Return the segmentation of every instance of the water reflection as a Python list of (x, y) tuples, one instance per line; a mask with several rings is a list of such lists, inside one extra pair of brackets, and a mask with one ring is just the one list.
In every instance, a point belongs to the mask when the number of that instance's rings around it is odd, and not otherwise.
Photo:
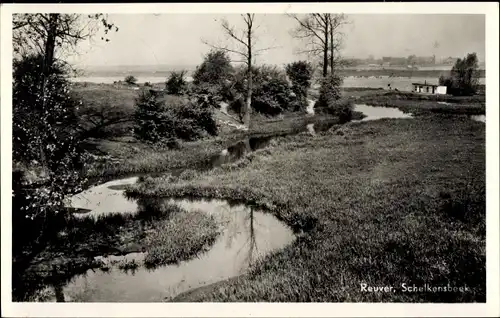
[(403, 112), (397, 108), (369, 106), (364, 104), (356, 104), (354, 108), (355, 111), (362, 112), (366, 117), (360, 120), (355, 121), (363, 121), (376, 120), (384, 118), (413, 118), (412, 114), (408, 114)]
[(135, 200), (128, 200), (124, 195), (124, 191), (112, 187), (133, 184), (137, 181), (138, 177), (134, 177), (132, 178), (120, 179), (111, 181), (88, 189), (80, 193), (73, 196), (69, 199), (68, 205), (73, 208), (86, 210), (91, 212), (85, 213), (72, 214), (78, 217), (89, 217), (87, 216), (97, 217), (113, 213), (132, 213), (137, 211), (138, 205)]
[(210, 160), (210, 167), (214, 168), (220, 165), (236, 161), (244, 156), (249, 153), (268, 146), (270, 142), (275, 136), (257, 136), (253, 137), (249, 137), (242, 140), (221, 151), (221, 153), (214, 155)]
[(473, 115), (469, 117), (472, 119), (472, 120), (481, 122), (485, 123), (486, 119), (486, 116), (484, 115)]
[[(222, 232), (210, 250), (191, 260), (181, 262), (177, 265), (162, 266), (154, 269), (147, 269), (142, 265), (146, 253), (133, 253), (123, 256), (111, 256), (99, 259), (106, 264), (106, 270), (90, 270), (84, 275), (75, 277), (68, 283), (63, 286), (53, 287), (56, 296), (51, 301), (101, 302), (153, 302), (171, 298), (183, 292), (242, 274), (258, 259), (277, 249), (282, 248), (293, 241), (294, 235), (290, 229), (270, 214), (261, 212), (252, 207), (220, 200), (172, 199), (164, 199), (164, 204), (175, 204), (188, 211), (200, 210), (215, 217), (222, 227)], [(122, 262), (129, 263), (135, 261), (139, 266), (133, 269), (121, 266)]]

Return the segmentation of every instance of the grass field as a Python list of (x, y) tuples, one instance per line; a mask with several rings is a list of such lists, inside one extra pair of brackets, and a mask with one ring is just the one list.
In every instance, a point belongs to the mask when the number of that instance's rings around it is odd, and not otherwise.
[[(178, 301), (314, 301), (349, 302), (407, 301), (428, 302), (485, 302), (485, 125), (460, 116), (436, 116), (402, 120), (384, 120), (351, 124), (314, 137), (304, 134), (279, 138), (272, 146), (247, 157), (244, 165), (227, 165), (185, 180), (165, 184), (160, 178), (149, 182), (147, 187), (139, 185), (129, 191), (129, 195), (145, 197), (190, 195), (217, 198), (229, 198), (255, 204), (272, 213), (292, 227), (299, 236), (294, 244), (267, 257), (244, 276), (181, 295)], [(406, 292), (401, 284), (461, 287), (470, 288), (465, 292)], [(362, 286), (394, 286), (391, 292), (363, 292)]]
[[(296, 232), (297, 240), (290, 246), (269, 256), (253, 267), (248, 274), (183, 294), (176, 300), (199, 301), (329, 301), (333, 302), (398, 301), (440, 302), (485, 301), (485, 126), (463, 115), (484, 114), (484, 96), (467, 97), (431, 96), (374, 89), (343, 89), (344, 96), (354, 98), (356, 102), (398, 108), (416, 115), (415, 119), (399, 120), (394, 119), (334, 126), (330, 131), (311, 136), (307, 133), (277, 137), (269, 147), (250, 154), (238, 161), (206, 172), (193, 171), (206, 165), (210, 157), (249, 135), (277, 135), (289, 133), (306, 124), (332, 120), (320, 114), (310, 117), (297, 113), (274, 118), (255, 116), (250, 131), (223, 128), (218, 137), (180, 143), (178, 150), (145, 144), (134, 139), (130, 133), (110, 138), (93, 138), (86, 143), (89, 150), (107, 157), (87, 171), (87, 177), (105, 180), (133, 174), (159, 173), (178, 168), (192, 169), (178, 178), (151, 178), (128, 191), (129, 196), (149, 201), (162, 196), (197, 196), (228, 199), (254, 204), (278, 217)], [(21, 279), (19, 290), (34, 290), (40, 286), (62, 281), (99, 265), (89, 260), (89, 256), (149, 250), (148, 266), (167, 264), (191, 257), (208, 247), (218, 234), (215, 222), (202, 214), (184, 215), (175, 207), (150, 204), (150, 211), (163, 210), (159, 215), (141, 214), (137, 217), (114, 215), (94, 221), (73, 220), (68, 228), (73, 229), (40, 254), (23, 273), (14, 273), (15, 279)], [(90, 108), (117, 107), (131, 115), (137, 91), (126, 87), (109, 85), (79, 84), (76, 91)], [(402, 283), (420, 286), (424, 284), (472, 288), (466, 293), (412, 293), (402, 291)], [(368, 286), (392, 286), (398, 289), (389, 293), (369, 293), (361, 290), (362, 283)], [(178, 215), (168, 222), (167, 215)], [(121, 264), (126, 267), (138, 264)]]
[(430, 95), (407, 92), (401, 92), (382, 90), (345, 90), (344, 94), (353, 98), (357, 104), (365, 104), (374, 106), (391, 107), (399, 108), (402, 112), (412, 113), (416, 115), (427, 114), (442, 114), (465, 115), (484, 115), (486, 111), (485, 95), (471, 96)]

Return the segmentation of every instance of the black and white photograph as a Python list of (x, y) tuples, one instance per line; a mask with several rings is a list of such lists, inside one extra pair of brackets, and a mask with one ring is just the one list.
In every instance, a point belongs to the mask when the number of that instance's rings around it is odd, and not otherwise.
[[(487, 35), (498, 34), (498, 3), (469, 4), (445, 3), (440, 11), (429, 2), (410, 10), (393, 12), (381, 3), (343, 5), (330, 4), (279, 4), (266, 11), (266, 3), (233, 5), (194, 4), (169, 8), (167, 4), (145, 6), (128, 4), (122, 12), (114, 6), (2, 6), (2, 305), (7, 298), (10, 306), (53, 304), (55, 311), (59, 303), (143, 304), (134, 315), (147, 314), (148, 303), (281, 303), (354, 303), (471, 304), (484, 305), (476, 314), (499, 314), (498, 297), (498, 184), (498, 39)], [(366, 5), (388, 9), (371, 12), (363, 9)], [(83, 310), (64, 314), (85, 316)], [(417, 314), (410, 309), (399, 315)]]

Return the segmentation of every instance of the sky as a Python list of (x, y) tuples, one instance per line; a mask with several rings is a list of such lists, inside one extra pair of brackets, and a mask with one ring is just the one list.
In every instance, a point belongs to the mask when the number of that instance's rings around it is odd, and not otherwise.
[[(79, 66), (122, 65), (198, 65), (210, 48), (204, 41), (214, 45), (220, 45), (235, 48), (225, 35), (220, 24), (221, 19), (225, 18), (238, 29), (242, 26), (242, 17), (236, 14), (223, 15), (203, 14), (120, 14), (109, 15), (109, 19), (119, 27), (119, 31), (109, 35), (110, 42), (104, 42), (98, 39), (81, 43), (78, 49), (79, 54), (69, 59)], [(418, 56), (455, 57), (462, 57), (471, 52), (476, 52), (480, 61), (484, 61), (485, 51), (485, 15), (441, 14), (353, 14), (348, 16), (350, 23), (343, 28), (344, 40), (342, 56), (365, 58), (372, 54), (376, 59), (385, 56), (407, 56), (414, 54)], [(305, 57), (297, 52), (304, 47), (304, 43), (292, 37), (291, 32), (296, 26), (296, 21), (285, 15), (277, 14), (255, 15), (255, 23), (259, 26), (256, 32), (258, 48), (273, 47), (259, 55), (257, 63), (276, 64), (286, 63)], [(437, 42), (439, 47), (433, 46)]]

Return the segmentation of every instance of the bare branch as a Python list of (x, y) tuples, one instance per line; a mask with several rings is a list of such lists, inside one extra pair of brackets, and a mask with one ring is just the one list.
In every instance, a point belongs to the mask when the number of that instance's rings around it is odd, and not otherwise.
[(253, 52), (257, 53), (269, 50), (279, 48), (283, 46), (274, 46), (272, 47), (268, 47), (256, 50)]
[(299, 24), (299, 28), (296, 31), (299, 36), (301, 31), (305, 34), (301, 37), (305, 38), (309, 37), (314, 36), (318, 39), (324, 44), (325, 43), (323, 37), (317, 32), (319, 32), (319, 28), (313, 24), (313, 21), (311, 21), (310, 17), (307, 17), (303, 20), (299, 19), (296, 15), (291, 15), (291, 17), (295, 19)]
[(245, 42), (235, 34), (234, 28), (230, 27), (227, 21), (227, 20), (223, 19), (221, 24), (223, 29), (224, 29), (229, 36), (245, 46), (246, 47), (248, 48), (248, 44)]
[(202, 40), (203, 43), (209, 46), (214, 49), (218, 50), (222, 50), (226, 52), (233, 53), (237, 54), (246, 58), (248, 58), (248, 56), (246, 53), (239, 51), (227, 48), (228, 47), (214, 45), (210, 43), (205, 40)]

